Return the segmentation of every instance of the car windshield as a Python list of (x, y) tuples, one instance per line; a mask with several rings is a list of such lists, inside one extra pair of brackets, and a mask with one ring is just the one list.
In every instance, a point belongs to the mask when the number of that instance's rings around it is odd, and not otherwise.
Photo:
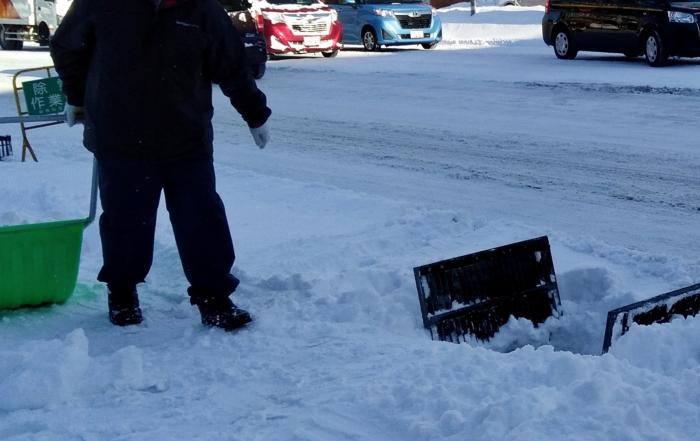
[(366, 5), (367, 4), (402, 4), (411, 3), (413, 4), (418, 3), (422, 3), (422, 0), (365, 0)]
[(317, 0), (267, 0), (268, 3), (276, 5), (311, 5), (319, 3), (319, 1)]
[(240, 11), (248, 9), (251, 6), (248, 0), (219, 0), (219, 2), (223, 7), (227, 11)]

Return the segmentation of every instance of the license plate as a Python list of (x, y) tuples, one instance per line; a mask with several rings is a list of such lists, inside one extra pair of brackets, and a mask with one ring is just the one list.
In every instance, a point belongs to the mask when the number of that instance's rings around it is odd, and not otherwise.
[(314, 36), (316, 37), (304, 37), (304, 45), (307, 46), (319, 46), (321, 41), (319, 40), (321, 40), (319, 36)]
[(424, 33), (421, 31), (410, 31), (410, 38), (413, 39), (420, 39), (424, 38)]

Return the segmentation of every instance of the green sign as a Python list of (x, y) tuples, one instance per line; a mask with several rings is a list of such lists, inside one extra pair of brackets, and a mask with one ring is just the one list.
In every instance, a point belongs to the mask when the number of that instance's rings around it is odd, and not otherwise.
[(51, 77), (45, 79), (29, 81), (22, 83), (28, 113), (31, 115), (37, 115), (54, 114), (63, 112), (64, 106), (66, 101), (62, 91), (62, 83), (58, 77)]

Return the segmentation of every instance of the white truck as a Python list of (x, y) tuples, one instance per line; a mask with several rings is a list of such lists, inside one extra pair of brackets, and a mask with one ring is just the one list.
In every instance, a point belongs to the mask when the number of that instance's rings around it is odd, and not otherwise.
[(47, 46), (49, 41), (60, 21), (57, 11), (67, 9), (68, 0), (0, 0), (0, 47), (4, 50), (21, 50), (25, 42), (36, 42), (43, 46)]

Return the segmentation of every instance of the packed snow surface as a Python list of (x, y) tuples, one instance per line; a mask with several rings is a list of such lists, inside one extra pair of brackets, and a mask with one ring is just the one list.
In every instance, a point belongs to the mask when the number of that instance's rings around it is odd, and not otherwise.
[[(232, 334), (203, 328), (185, 294), (186, 286), (164, 204), (160, 210), (153, 270), (140, 290), (146, 323), (121, 330), (108, 324), (104, 287), (94, 281), (102, 260), (97, 226), (85, 230), (78, 288), (66, 304), (0, 313), (0, 439), (5, 441), (60, 440), (208, 440), (227, 441), (396, 440), (697, 440), (700, 423), (700, 319), (676, 319), (667, 325), (634, 326), (601, 357), (606, 311), (700, 281), (700, 169), (698, 111), (700, 107), (700, 61), (682, 59), (661, 70), (619, 55), (581, 53), (575, 61), (559, 61), (540, 38), (541, 8), (482, 8), (471, 18), (466, 3), (439, 12), (445, 23), (445, 40), (438, 50), (392, 49), (370, 54), (351, 48), (333, 59), (311, 56), (269, 62), (266, 77), (259, 82), (273, 110), (271, 144), (259, 152), (239, 116), (217, 91), (215, 125), (218, 188), (227, 209), (238, 258), (233, 272), (243, 281), (233, 300), (255, 314), (255, 324)], [(550, 239), (562, 302), (563, 317), (535, 329), (528, 321), (512, 319), (492, 341), (461, 345), (431, 341), (422, 324), (412, 267), (543, 235)], [(17, 126), (2, 127), (14, 140), (15, 160), (0, 163), (0, 226), (87, 216), (91, 158), (81, 145), (81, 130), (55, 126), (29, 132), (40, 162), (19, 162), (20, 136)], [(0, 111), (12, 116), (11, 75), (19, 69), (51, 64), (46, 50), (30, 47), (23, 52), (0, 52)]]

